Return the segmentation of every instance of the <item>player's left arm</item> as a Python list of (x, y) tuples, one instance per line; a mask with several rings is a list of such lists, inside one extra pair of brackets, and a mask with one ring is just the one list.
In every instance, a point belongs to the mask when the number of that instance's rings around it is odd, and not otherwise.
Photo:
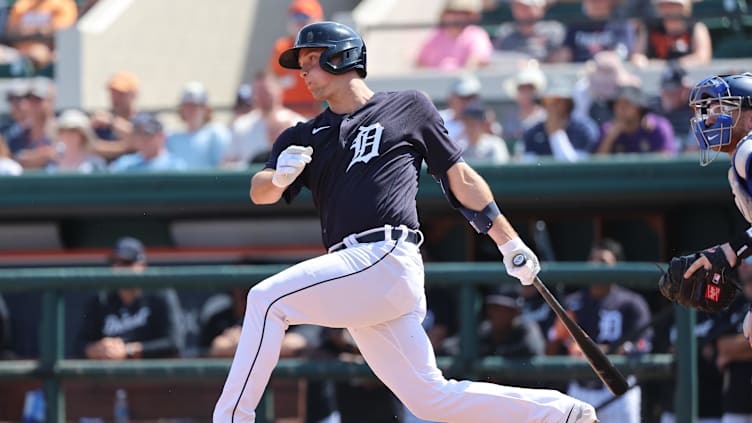
[[(490, 203), (494, 200), (493, 196), (489, 187), (485, 180), (473, 169), (466, 162), (458, 162), (451, 167), (447, 172), (450, 188), (452, 193), (462, 205), (471, 210), (482, 210)], [(487, 234), (499, 245), (518, 237), (518, 235), (503, 214), (498, 214), (492, 221), (492, 225)]]
[[(454, 204), (462, 213), (479, 233), (485, 233), (491, 237), (497, 245), (504, 258), (504, 263), (508, 273), (518, 279), (525, 285), (530, 285), (540, 270), (539, 261), (533, 252), (525, 245), (504, 215), (500, 211), (486, 182), (476, 171), (463, 161), (459, 161), (450, 167), (446, 173), (446, 180), (448, 184), (448, 190), (447, 195), (452, 203), (452, 197), (460, 204)], [(513, 258), (521, 254), (526, 258), (524, 265), (513, 264)]]
[[(505, 267), (508, 273), (527, 285), (531, 284), (540, 269), (537, 257), (521, 240), (508, 221), (501, 213), (485, 180), (461, 159), (461, 150), (448, 136), (443, 120), (429, 98), (420, 92), (412, 91), (412, 104), (415, 111), (414, 121), (419, 122), (411, 131), (410, 138), (414, 140), (415, 146), (425, 159), (429, 172), (440, 183), (442, 190), (452, 206), (461, 212), (477, 232), (487, 234), (495, 241), (504, 258)], [(520, 256), (526, 260), (519, 260)], [(516, 257), (518, 262), (513, 262)]]
[[(741, 260), (752, 254), (752, 227), (734, 236), (730, 241), (690, 255), (672, 258), (669, 265), (669, 271), (660, 278), (659, 285), (662, 294), (670, 300), (692, 307), (712, 312), (726, 309), (740, 287), (734, 279), (726, 276), (729, 270), (737, 266)], [(752, 221), (752, 201), (748, 179), (752, 157), (752, 143), (748, 138), (738, 143), (732, 158), (732, 165), (728, 172), (728, 179), (737, 207), (748, 222)]]
[[(752, 198), (749, 193), (751, 185), (749, 181), (752, 163), (752, 137), (748, 135), (738, 143), (732, 158), (732, 164), (728, 173), (728, 180), (737, 207), (748, 223), (752, 223)], [(684, 277), (688, 279), (693, 273), (701, 268), (708, 270), (720, 266), (732, 268), (738, 264), (739, 260), (752, 255), (752, 227), (734, 237), (730, 241), (699, 253), (700, 257), (687, 269)]]
[(750, 349), (748, 341), (743, 334), (730, 334), (719, 337), (716, 342), (717, 358), (716, 362), (719, 368), (725, 367), (728, 363), (737, 362), (752, 361), (752, 349)]

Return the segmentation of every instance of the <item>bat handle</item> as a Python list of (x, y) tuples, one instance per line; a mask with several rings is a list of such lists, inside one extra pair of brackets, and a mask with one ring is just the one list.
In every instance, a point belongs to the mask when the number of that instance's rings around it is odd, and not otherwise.
[(524, 254), (520, 253), (519, 253), (514, 256), (512, 260), (512, 264), (516, 267), (521, 267), (525, 265), (527, 261), (527, 259)]

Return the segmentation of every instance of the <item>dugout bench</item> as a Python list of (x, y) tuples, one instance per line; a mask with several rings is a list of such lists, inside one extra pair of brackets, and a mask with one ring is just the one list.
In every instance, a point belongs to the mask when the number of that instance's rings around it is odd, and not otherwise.
[[(179, 289), (228, 288), (252, 284), (281, 270), (285, 266), (271, 265), (251, 266), (189, 266), (148, 268), (144, 273), (115, 272), (107, 268), (6, 269), (0, 272), (0, 291), (37, 290), (44, 292), (40, 333), (42, 345), (40, 360), (0, 361), (0, 381), (18, 381), (41, 380), (46, 397), (48, 422), (66, 422), (65, 384), (80, 381), (135, 381), (139, 384), (149, 382), (174, 384), (173, 400), (180, 402), (179, 385), (217, 381), (220, 387), (229, 367), (229, 360), (212, 359), (140, 360), (117, 362), (90, 360), (68, 360), (63, 357), (65, 309), (63, 291), (141, 286), (153, 288), (168, 287)], [(484, 378), (495, 375), (523, 380), (566, 380), (576, 377), (596, 377), (585, 361), (566, 357), (539, 357), (529, 360), (506, 360), (495, 357), (479, 359), (475, 350), (480, 302), (477, 287), (502, 283), (519, 283), (506, 276), (502, 263), (428, 263), (426, 267), (426, 284), (453, 287), (459, 291), (461, 356), (441, 359), (440, 365), (449, 377)], [(615, 364), (626, 374), (636, 374), (641, 381), (670, 379), (675, 374), (678, 388), (678, 400), (682, 407), (676, 407), (679, 421), (692, 422), (696, 413), (697, 376), (695, 371), (696, 347), (693, 332), (694, 312), (681, 308), (676, 308), (680, 355), (644, 355), (629, 357), (613, 357)], [(656, 271), (654, 263), (628, 263), (610, 267), (586, 263), (545, 263), (541, 277), (550, 284), (558, 283), (570, 286), (584, 286), (595, 281), (606, 281), (637, 289), (656, 290)], [(317, 378), (346, 379), (353, 377), (372, 377), (370, 370), (363, 365), (333, 361), (315, 361), (287, 359), (281, 361), (274, 373), (274, 378)], [(267, 399), (260, 409), (257, 422), (273, 421), (273, 402)], [(210, 413), (213, 403), (203, 391), (205, 413)], [(155, 418), (159, 416), (135, 415), (131, 417)], [(170, 410), (166, 404), (161, 410)]]

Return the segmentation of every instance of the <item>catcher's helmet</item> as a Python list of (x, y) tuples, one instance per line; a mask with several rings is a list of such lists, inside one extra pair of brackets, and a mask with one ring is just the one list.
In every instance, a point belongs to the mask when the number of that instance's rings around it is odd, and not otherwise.
[[(736, 123), (733, 119), (732, 114), (733, 110), (752, 109), (752, 73), (743, 73), (743, 74), (711, 76), (701, 81), (692, 89), (689, 98), (689, 104), (694, 114), (691, 120), (691, 129), (701, 149), (701, 164), (706, 165), (713, 161), (720, 151), (722, 147), (730, 144), (732, 129)], [(708, 119), (712, 115), (716, 120), (708, 126)], [(711, 156), (712, 151), (716, 153)]]
[[(326, 71), (333, 74), (342, 74), (355, 69), (363, 79), (366, 75), (366, 48), (362, 39), (354, 30), (347, 26), (336, 22), (322, 21), (303, 26), (297, 34), (293, 48), (284, 51), (279, 57), (278, 62), (282, 67), (292, 69), (301, 69), (298, 61), (299, 49), (304, 48), (322, 47), (327, 49), (320, 55), (320, 66)], [(339, 54), (341, 59), (337, 64), (333, 63), (331, 59)]]

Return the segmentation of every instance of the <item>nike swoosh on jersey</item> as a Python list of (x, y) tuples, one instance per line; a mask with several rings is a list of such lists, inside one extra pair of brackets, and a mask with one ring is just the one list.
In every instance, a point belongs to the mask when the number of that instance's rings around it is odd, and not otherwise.
[(320, 126), (322, 127), (313, 128), (311, 133), (314, 135), (321, 131), (322, 130), (330, 128), (332, 126)]

